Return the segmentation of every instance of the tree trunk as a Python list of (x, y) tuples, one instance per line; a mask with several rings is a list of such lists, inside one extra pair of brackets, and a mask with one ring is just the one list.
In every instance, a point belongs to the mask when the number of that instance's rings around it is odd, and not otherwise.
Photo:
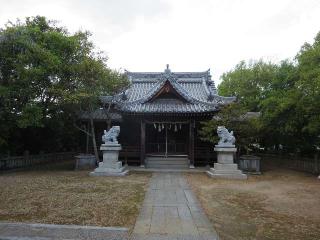
[(111, 119), (108, 119), (107, 122), (107, 131), (109, 131), (111, 127)]
[(99, 165), (99, 161), (100, 163), (97, 147), (95, 135), (95, 132), (93, 118), (90, 118), (91, 131), (93, 144), (94, 152), (96, 160), (97, 165)]
[[(89, 136), (90, 138), (89, 133), (87, 133), (86, 136), (86, 154), (90, 153), (89, 152)], [(89, 123), (87, 123), (86, 130), (87, 131), (89, 131)]]

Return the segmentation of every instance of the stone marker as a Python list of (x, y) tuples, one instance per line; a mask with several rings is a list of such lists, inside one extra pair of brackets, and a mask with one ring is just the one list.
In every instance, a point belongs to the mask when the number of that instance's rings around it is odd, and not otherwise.
[(99, 163), (99, 167), (94, 170), (95, 171), (90, 173), (90, 176), (122, 176), (126, 175), (129, 171), (127, 170), (125, 166), (122, 166), (122, 162), (118, 160), (119, 152), (122, 149), (120, 144), (118, 143), (117, 138), (120, 132), (120, 127), (118, 126), (113, 126), (108, 132), (104, 129), (104, 134), (102, 137), (102, 141), (106, 143), (101, 145), (100, 149), (103, 153), (103, 161)]
[(229, 132), (224, 126), (220, 126), (217, 128), (217, 132), (220, 139), (218, 143), (214, 149), (217, 153), (217, 158), (218, 162), (214, 164), (214, 168), (210, 168), (207, 172), (208, 176), (216, 178), (241, 179), (247, 179), (247, 175), (242, 173), (242, 171), (238, 169), (238, 165), (234, 163), (234, 154), (237, 150), (235, 147), (235, 138), (233, 135), (233, 131)]

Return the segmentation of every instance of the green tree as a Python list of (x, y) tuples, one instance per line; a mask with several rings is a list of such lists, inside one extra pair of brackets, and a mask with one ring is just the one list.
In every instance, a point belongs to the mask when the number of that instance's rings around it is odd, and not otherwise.
[(277, 69), (277, 65), (270, 63), (266, 63), (261, 60), (260, 61), (254, 62), (248, 64), (243, 61), (236, 65), (234, 69), (230, 71), (225, 73), (221, 76), (222, 82), (219, 84), (218, 89), (219, 94), (223, 96), (235, 96), (242, 107), (246, 108), (247, 111), (259, 111), (260, 107), (259, 105), (261, 100), (265, 97), (264, 93), (270, 89), (270, 83), (274, 77)]
[[(128, 81), (126, 76), (116, 71), (110, 70), (106, 65), (106, 59), (100, 56), (96, 59), (88, 59), (82, 63), (78, 70), (79, 77), (79, 81), (82, 83), (74, 94), (69, 94), (65, 96), (66, 101), (71, 105), (73, 110), (74, 117), (75, 123), (79, 112), (85, 111), (89, 117), (90, 128), (88, 129), (74, 125), (79, 129), (90, 137), (91, 137), (95, 156), (98, 163), (99, 159), (96, 141), (94, 121), (94, 112), (101, 106), (100, 101), (100, 96), (111, 95), (118, 92), (124, 88), (128, 85)], [(104, 109), (107, 116), (109, 116), (110, 105)]]
[[(257, 123), (260, 134), (260, 142), (267, 147), (283, 145), (290, 151), (295, 151), (299, 150), (310, 151), (316, 145), (320, 146), (320, 32), (312, 44), (305, 43), (293, 61), (286, 60), (282, 61), (278, 64), (266, 63), (261, 60), (256, 62), (247, 63), (243, 61), (230, 71), (223, 74), (221, 83), (218, 87), (219, 95), (236, 96), (238, 100), (238, 106), (243, 112), (248, 111), (259, 111), (261, 114)], [(224, 124), (232, 129), (238, 127), (237, 123), (230, 120), (239, 115), (239, 114), (227, 108), (219, 113), (221, 119), (227, 119), (221, 122), (213, 120), (205, 124), (203, 130), (204, 134), (203, 137), (208, 140), (213, 139), (212, 132), (218, 124)], [(244, 134), (241, 129), (237, 132)]]
[(297, 109), (297, 103), (300, 97), (300, 93), (296, 87), (296, 84), (299, 78), (298, 74), (297, 67), (293, 62), (287, 60), (281, 62), (278, 66), (274, 76), (270, 81), (270, 89), (264, 93), (265, 97), (261, 100), (260, 104), (261, 108), (260, 109), (262, 114), (260, 120), (262, 127), (264, 145), (269, 146), (281, 144), (291, 148), (295, 148), (305, 140), (301, 131), (303, 123), (300, 113)]
[(300, 114), (302, 113), (298, 110), (298, 104), (301, 95), (296, 86), (299, 79), (298, 69), (295, 63), (288, 60), (283, 61), (278, 64), (265, 63), (261, 61), (248, 64), (242, 62), (235, 67), (235, 69), (227, 73), (222, 76), (222, 82), (218, 88), (220, 94), (233, 94), (237, 96), (240, 107), (247, 111), (257, 111), (261, 113), (258, 123), (259, 123), (260, 141), (265, 146), (269, 147), (274, 146), (285, 145), (291, 148), (295, 148), (305, 142), (307, 137), (301, 130), (306, 121)]
[(102, 53), (95, 52), (93, 44), (89, 39), (90, 35), (88, 32), (78, 32), (71, 34), (64, 28), (59, 26), (53, 21), (48, 20), (44, 17), (38, 16), (27, 18), (24, 22), (8, 23), (5, 28), (0, 30), (0, 147), (3, 151), (10, 148), (14, 152), (24, 148), (31, 142), (26, 139), (33, 136), (32, 143), (38, 141), (40, 145), (45, 145), (50, 150), (61, 150), (66, 142), (76, 142), (77, 134), (72, 126), (76, 115), (76, 102), (80, 100), (80, 95), (84, 98), (93, 98), (94, 94), (106, 93), (110, 94), (124, 83), (122, 75), (109, 69), (106, 64), (106, 59)]
[(239, 103), (233, 103), (227, 106), (226, 106), (218, 113), (210, 121), (202, 122), (202, 127), (199, 133), (202, 140), (217, 144), (218, 140), (219, 140), (216, 132), (218, 126), (225, 126), (229, 131), (233, 131), (236, 139), (236, 145), (241, 149), (248, 153), (249, 149), (249, 145), (253, 143), (257, 143), (259, 136), (259, 129), (260, 125), (256, 117), (251, 117), (247, 113), (246, 109), (242, 107)]
[(297, 101), (297, 110), (305, 121), (302, 127), (302, 132), (309, 135), (311, 142), (319, 144), (320, 128), (320, 31), (316, 36), (314, 40), (313, 44), (305, 43), (302, 47), (296, 58), (298, 62), (298, 66), (299, 78), (295, 86), (299, 94), (299, 101)]

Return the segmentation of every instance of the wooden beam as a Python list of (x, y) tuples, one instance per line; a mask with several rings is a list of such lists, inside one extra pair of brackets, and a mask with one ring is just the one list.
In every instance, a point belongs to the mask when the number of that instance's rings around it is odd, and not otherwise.
[(194, 168), (194, 134), (195, 126), (195, 122), (192, 118), (192, 120), (190, 120), (189, 129), (189, 156), (190, 164), (190, 168)]
[(140, 166), (143, 167), (145, 166), (145, 145), (146, 131), (145, 133), (146, 124), (144, 120), (141, 120), (141, 138), (140, 155)]

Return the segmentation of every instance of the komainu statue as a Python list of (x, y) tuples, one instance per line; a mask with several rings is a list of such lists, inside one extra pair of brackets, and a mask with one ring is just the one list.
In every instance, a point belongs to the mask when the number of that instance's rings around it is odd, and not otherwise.
[(104, 135), (102, 137), (102, 141), (106, 143), (118, 143), (117, 138), (120, 132), (120, 126), (114, 126), (108, 131), (104, 130)]
[(224, 126), (218, 126), (217, 131), (217, 133), (220, 139), (218, 143), (218, 145), (225, 146), (234, 146), (236, 141), (234, 135), (233, 136), (233, 131), (229, 132)]

